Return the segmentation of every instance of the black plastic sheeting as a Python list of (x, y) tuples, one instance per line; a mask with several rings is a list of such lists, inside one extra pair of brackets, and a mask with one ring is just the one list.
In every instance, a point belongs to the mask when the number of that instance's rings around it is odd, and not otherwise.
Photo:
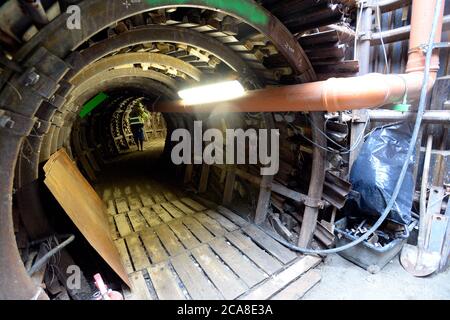
[[(364, 143), (361, 151), (351, 170), (350, 181), (353, 186), (353, 190), (350, 194), (344, 209), (346, 215), (353, 218), (370, 217), (380, 217), (384, 211), (396, 185), (406, 158), (413, 128), (409, 121), (401, 124), (396, 124), (377, 128), (371, 133)], [(414, 190), (413, 167), (416, 149), (409, 162), (410, 162), (401, 190), (387, 219), (407, 226), (411, 221), (411, 211), (413, 200)]]

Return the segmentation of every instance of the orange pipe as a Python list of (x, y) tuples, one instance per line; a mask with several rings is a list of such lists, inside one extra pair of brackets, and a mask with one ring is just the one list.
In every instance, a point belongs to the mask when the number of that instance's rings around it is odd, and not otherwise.
[[(300, 111), (338, 111), (343, 110), (373, 108), (388, 104), (401, 102), (406, 92), (409, 101), (416, 100), (419, 96), (423, 81), (423, 74), (425, 67), (425, 54), (421, 46), (427, 44), (431, 32), (436, 0), (414, 0), (412, 7), (411, 29), (409, 47), (409, 53), (406, 74), (388, 75), (374, 73), (350, 78), (331, 78), (324, 81), (250, 91), (244, 96), (236, 99), (222, 102), (193, 106), (184, 105), (182, 101), (172, 102), (163, 102), (156, 106), (157, 111), (166, 112), (277, 112)], [(429, 91), (433, 87), (439, 68), (439, 57), (438, 50), (434, 50), (430, 72)], [(435, 42), (439, 42), (441, 38), (444, 6), (442, 6)]]

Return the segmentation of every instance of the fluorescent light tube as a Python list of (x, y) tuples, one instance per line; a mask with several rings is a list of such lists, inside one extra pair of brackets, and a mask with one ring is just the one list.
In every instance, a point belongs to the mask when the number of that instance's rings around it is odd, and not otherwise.
[(229, 100), (243, 96), (245, 94), (245, 90), (239, 81), (235, 80), (234, 81), (230, 81), (201, 86), (179, 91), (178, 94), (183, 101), (185, 105), (193, 105), (209, 103)]

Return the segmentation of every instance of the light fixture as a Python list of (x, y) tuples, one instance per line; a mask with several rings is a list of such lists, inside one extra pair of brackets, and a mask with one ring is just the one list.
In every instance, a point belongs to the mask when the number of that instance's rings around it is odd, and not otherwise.
[(245, 94), (245, 90), (239, 81), (235, 80), (223, 82), (207, 85), (191, 88), (179, 91), (178, 94), (181, 99), (183, 99), (183, 103), (186, 105), (193, 105), (209, 103), (229, 100), (243, 96)]

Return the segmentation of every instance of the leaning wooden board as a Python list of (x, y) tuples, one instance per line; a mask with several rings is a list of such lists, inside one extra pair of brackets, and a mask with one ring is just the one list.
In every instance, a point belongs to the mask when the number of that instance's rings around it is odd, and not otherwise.
[(63, 148), (58, 151), (52, 155), (45, 165), (44, 169), (46, 176), (44, 182), (59, 203), (76, 226), (94, 248), (129, 287), (131, 285), (117, 249), (110, 235), (109, 224), (106, 211), (106, 206), (89, 183), (83, 176)]

